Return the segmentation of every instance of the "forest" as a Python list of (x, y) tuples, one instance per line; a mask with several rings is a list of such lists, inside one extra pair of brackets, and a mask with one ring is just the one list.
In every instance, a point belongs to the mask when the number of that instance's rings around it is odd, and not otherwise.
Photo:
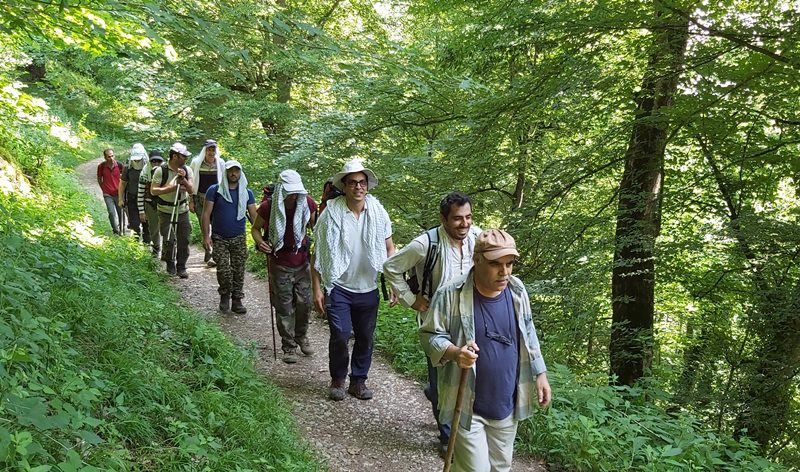
[[(236, 0), (8, 0), (0, 6), (0, 156), (24, 174), (46, 203), (13, 196), (2, 182), (0, 234), (2, 258), (24, 264), (0, 269), (0, 463), (8, 470), (201, 470), (179, 460), (159, 467), (141, 459), (136, 438), (98, 433), (92, 420), (34, 421), (22, 412), (33, 408), (30, 398), (46, 398), (51, 419), (67, 402), (90, 417), (108, 417), (104, 388), (79, 399), (75, 385), (68, 394), (45, 383), (83, 369), (78, 361), (56, 369), (45, 359), (64, 341), (30, 295), (33, 285), (55, 297), (48, 285), (74, 278), (90, 285), (91, 276), (48, 257), (22, 262), (19, 247), (57, 221), (62, 255), (72, 254), (74, 227), (43, 216), (50, 204), (71, 216), (75, 190), (62, 182), (61, 172), (113, 145), (122, 159), (135, 141), (162, 150), (178, 139), (196, 153), (206, 138), (218, 140), (224, 156), (244, 163), (252, 190), (270, 183), (282, 169), (297, 169), (317, 200), (325, 180), (351, 158), (360, 158), (382, 178), (376, 193), (392, 218), (395, 243), (403, 244), (437, 223), (438, 202), (448, 191), (461, 190), (472, 196), (475, 223), (482, 228), (504, 228), (517, 239), (521, 256), (514, 272), (526, 283), (554, 392), (553, 406), (521, 425), (517, 449), (544, 459), (553, 470), (798, 470), (800, 466), (800, 38), (800, 2), (793, 0), (648, 1), (428, 0)], [(410, 340), (405, 347), (386, 342), (381, 347), (399, 359), (418, 347)], [(412, 334), (392, 315), (382, 317), (383, 330)], [(97, 256), (74, 256), (93, 264), (110, 261)], [(297, 463), (277, 470), (316, 470)], [(81, 332), (79, 317), (62, 322)], [(80, 448), (65, 448), (78, 434)], [(206, 470), (234, 470), (212, 465)]]

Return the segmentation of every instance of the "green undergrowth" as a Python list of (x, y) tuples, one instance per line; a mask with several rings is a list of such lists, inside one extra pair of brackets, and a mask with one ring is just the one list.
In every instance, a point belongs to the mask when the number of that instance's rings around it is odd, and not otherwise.
[[(699, 471), (703, 470), (738, 471), (776, 471), (784, 469), (759, 456), (757, 445), (748, 439), (737, 441), (727, 435), (704, 429), (688, 414), (671, 414), (659, 405), (669, 403), (664, 392), (608, 386), (606, 375), (599, 375), (593, 378), (577, 379), (567, 368), (550, 361), (548, 375), (553, 391), (553, 403), (548, 409), (536, 412), (533, 417), (521, 423), (515, 447), (517, 451), (545, 459), (552, 470), (585, 471)], [(416, 317), (412, 310), (382, 303), (377, 323), (375, 345), (390, 358), (394, 368), (424, 382), (426, 378), (426, 365), (418, 339)]]
[(323, 469), (305, 444), (300, 441), (286, 402), (275, 387), (263, 381), (254, 371), (252, 354), (234, 345), (217, 327), (180, 305), (178, 295), (155, 272), (147, 252), (125, 238), (96, 237), (92, 222), (107, 232), (102, 205), (94, 201), (87, 210), (87, 197), (64, 172), (44, 165), (35, 186), (40, 192), (26, 196), (16, 192), (0, 191), (0, 381), (0, 470), (38, 471), (146, 470), (225, 471), (263, 470), (304, 471)]

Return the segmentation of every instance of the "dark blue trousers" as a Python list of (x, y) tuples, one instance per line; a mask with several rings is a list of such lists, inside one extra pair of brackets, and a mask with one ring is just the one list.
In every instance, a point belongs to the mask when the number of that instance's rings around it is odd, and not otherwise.
[[(365, 293), (353, 293), (335, 285), (326, 302), (327, 315), (330, 330), (329, 351), (329, 371), (332, 379), (337, 380), (343, 379), (347, 376), (349, 363), (351, 381), (363, 381), (367, 379), (371, 363), (374, 344), (373, 339), (376, 324), (379, 301), (378, 290)], [(355, 336), (351, 360), (348, 348), (348, 341), (352, 330)]]
[(426, 356), (428, 377), (429, 383), (425, 387), (424, 391), (426, 398), (432, 403), (432, 410), (439, 432), (439, 442), (446, 445), (449, 441), (451, 428), (450, 425), (440, 423), (439, 418), (440, 411), (438, 407), (438, 375), (437, 368), (432, 366), (430, 358)]

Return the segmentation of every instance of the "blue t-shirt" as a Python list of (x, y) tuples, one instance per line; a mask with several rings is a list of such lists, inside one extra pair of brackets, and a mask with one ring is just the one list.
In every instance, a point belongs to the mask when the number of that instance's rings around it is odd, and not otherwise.
[(502, 420), (513, 413), (518, 372), (519, 356), (518, 350), (519, 336), (510, 288), (507, 288), (497, 296), (492, 298), (484, 297), (474, 288), (474, 309), (475, 341), (479, 348), (476, 365), (475, 398), (473, 406), (473, 412), (487, 419)]
[[(211, 200), (214, 204), (211, 221), (212, 229), (212, 234), (225, 238), (232, 238), (244, 234), (246, 229), (246, 216), (240, 220), (236, 219), (238, 211), (238, 203), (239, 193), (237, 189), (231, 191), (232, 202), (227, 202), (217, 191), (220, 185), (214, 184), (209, 187), (206, 193), (206, 200)], [(254, 195), (250, 189), (247, 189), (248, 197), (248, 205), (254, 204), (255, 200)]]

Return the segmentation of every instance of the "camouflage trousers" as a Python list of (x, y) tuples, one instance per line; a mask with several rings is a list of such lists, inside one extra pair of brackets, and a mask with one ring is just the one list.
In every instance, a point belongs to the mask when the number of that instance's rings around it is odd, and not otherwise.
[(294, 350), (307, 334), (309, 322), (310, 306), (310, 275), (308, 263), (296, 268), (281, 266), (270, 261), (271, 302), (276, 310), (278, 322), (278, 328), (281, 338), (281, 346), (284, 352)]
[(232, 238), (224, 238), (212, 233), (213, 253), (213, 258), (216, 263), (216, 273), (219, 286), (218, 291), (220, 295), (231, 294), (232, 298), (236, 298), (240, 299), (244, 297), (243, 284), (245, 268), (245, 264), (248, 257), (246, 238), (245, 234), (240, 235)]

